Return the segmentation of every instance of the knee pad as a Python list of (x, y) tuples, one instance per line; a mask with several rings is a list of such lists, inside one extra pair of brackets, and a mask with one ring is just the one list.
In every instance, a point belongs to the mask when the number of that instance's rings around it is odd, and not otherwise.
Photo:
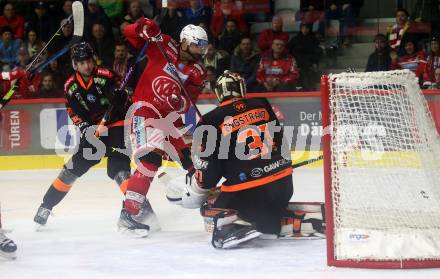
[(70, 171), (70, 170), (63, 168), (63, 169), (57, 177), (65, 183), (70, 185), (74, 183), (79, 177)]

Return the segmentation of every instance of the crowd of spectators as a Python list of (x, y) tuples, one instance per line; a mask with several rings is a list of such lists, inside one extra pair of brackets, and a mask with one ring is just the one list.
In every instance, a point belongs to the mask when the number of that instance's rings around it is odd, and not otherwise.
[[(392, 70), (407, 69), (413, 72), (419, 79), (420, 87), (427, 89), (439, 89), (440, 77), (436, 72), (440, 72), (440, 34), (436, 28), (436, 23), (434, 22), (431, 28), (426, 29), (426, 24), (421, 24), (421, 18), (416, 18), (417, 21), (411, 21), (409, 12), (404, 9), (397, 9), (396, 14), (396, 23), (388, 28), (387, 34), (377, 34), (374, 39), (375, 47), (374, 52), (369, 55), (365, 72), (376, 71), (387, 71)], [(437, 3), (438, 10), (438, 1), (433, 1)]]
[[(211, 93), (217, 76), (227, 69), (242, 75), (250, 92), (317, 91), (322, 68), (320, 63), (325, 53), (324, 43), (330, 21), (339, 20), (337, 47), (349, 47), (353, 29), (364, 0), (291, 0), (300, 2), (300, 9), (292, 15), (281, 14), (274, 15), (274, 1), (269, 1), (271, 13), (246, 13), (241, 1), (227, 0), (206, 1), (200, 0), (168, 0), (167, 8), (156, 7), (156, 0), (84, 0), (85, 20), (84, 38), (94, 47), (97, 64), (110, 68), (122, 78), (133, 61), (134, 51), (121, 34), (124, 27), (142, 17), (154, 18), (163, 32), (178, 40), (181, 29), (188, 24), (200, 25), (207, 31), (209, 39), (208, 51), (202, 60), (208, 73), (208, 81), (202, 92)], [(73, 35), (73, 24), (66, 19), (72, 14), (72, 0), (48, 1), (2, 1), (0, 21), (0, 61), (3, 72), (18, 67), (26, 67), (45, 46), (58, 28), (63, 27), (50, 43), (37, 63), (41, 63), (66, 45)], [(440, 65), (440, 36), (432, 35), (429, 43), (426, 37), (420, 36), (420, 23), (428, 20), (433, 23), (431, 30), (436, 30), (440, 17), (439, 13), (425, 14), (426, 6), (420, 7), (418, 0), (413, 17), (415, 21), (410, 21), (409, 12), (400, 8), (396, 14), (396, 24), (390, 27), (387, 34), (378, 34), (374, 39), (375, 49), (368, 59), (366, 71), (401, 69), (412, 69), (426, 88), (437, 88), (439, 83), (437, 69)], [(54, 62), (43, 72), (28, 80), (20, 82), (17, 98), (63, 97), (62, 84), (72, 72), (70, 57), (68, 53)], [(271, 27), (250, 35), (251, 25), (257, 21), (271, 22)], [(284, 24), (290, 15), (299, 25), (299, 32), (286, 32)], [(3, 93), (8, 89), (7, 84), (2, 84)], [(431, 1), (438, 6), (438, 0)], [(207, 2), (214, 3), (205, 7)]]

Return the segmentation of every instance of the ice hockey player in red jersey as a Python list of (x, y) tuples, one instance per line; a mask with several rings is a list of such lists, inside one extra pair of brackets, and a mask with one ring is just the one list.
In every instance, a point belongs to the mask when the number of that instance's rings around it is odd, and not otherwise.
[[(126, 26), (123, 33), (130, 43), (137, 48), (141, 48), (147, 42), (146, 55), (149, 60), (147, 65), (138, 82), (134, 92), (131, 114), (132, 121), (131, 126), (133, 154), (137, 167), (133, 175), (128, 181), (124, 209), (127, 218), (137, 215), (143, 204), (153, 178), (158, 169), (162, 164), (162, 157), (167, 156), (181, 163), (182, 167), (191, 171), (192, 165), (189, 148), (191, 141), (184, 141), (183, 122), (180, 115), (189, 110), (191, 103), (195, 103), (204, 85), (206, 77), (206, 71), (200, 62), (202, 55), (206, 53), (208, 42), (207, 34), (203, 28), (191, 24), (184, 27), (180, 35), (180, 44), (176, 43), (170, 36), (163, 34), (157, 24), (153, 20), (142, 18), (135, 23)], [(127, 226), (123, 215), (121, 213), (120, 226)], [(140, 232), (139, 235), (146, 236), (147, 232)], [(136, 228), (131, 226), (132, 230), (136, 232)]]
[[(276, 237), (280, 232), (281, 228), (280, 219), (285, 214), (288, 203), (293, 193), (290, 148), (285, 148), (282, 143), (283, 137), (283, 130), (270, 104), (266, 98), (245, 98), (246, 89), (243, 79), (236, 74), (226, 72), (218, 78), (215, 90), (220, 106), (204, 115), (194, 133), (192, 151), (192, 158), (194, 163), (196, 183), (188, 183), (183, 187), (178, 185), (167, 189), (167, 198), (172, 202), (180, 204), (186, 208), (200, 208), (207, 199), (210, 191), (216, 187), (222, 177), (226, 179), (221, 186), (221, 192), (212, 205), (203, 206), (201, 210), (204, 217), (213, 217), (214, 227), (212, 238), (212, 245), (217, 248), (230, 248), (264, 234)], [(212, 129), (207, 129), (207, 124)]]

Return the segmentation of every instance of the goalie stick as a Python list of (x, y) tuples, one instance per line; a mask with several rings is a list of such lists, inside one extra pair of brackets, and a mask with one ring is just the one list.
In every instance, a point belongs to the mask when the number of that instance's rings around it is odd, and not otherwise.
[(298, 163), (292, 164), (292, 168), (294, 168), (294, 169), (299, 167), (313, 163), (323, 159), (323, 155), (321, 155), (315, 158), (309, 159)]
[[(35, 74), (40, 73), (51, 63), (67, 52), (73, 45), (80, 42), (82, 38), (84, 26), (84, 13), (83, 6), (81, 1), (75, 1), (72, 5), (72, 9), (73, 13), (68, 19), (55, 33), (45, 46), (36, 56), (33, 61), (26, 66), (26, 71), (30, 72), (30, 78), (32, 78)], [(69, 24), (72, 18), (74, 23), (74, 32), (72, 38), (67, 45), (51, 57), (44, 63), (40, 65), (35, 69), (31, 70), (34, 65), (51, 42), (58, 34), (63, 27), (67, 24)], [(2, 109), (12, 98), (18, 86), (20, 78), (17, 80), (12, 81), (11, 87), (8, 91), (2, 98), (0, 101), (0, 109)]]

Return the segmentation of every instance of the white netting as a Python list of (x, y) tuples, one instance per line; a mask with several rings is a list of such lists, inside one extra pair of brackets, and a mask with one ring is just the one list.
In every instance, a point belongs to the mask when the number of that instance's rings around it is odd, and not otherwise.
[(425, 99), (420, 90), (415, 76), (410, 71), (394, 71), (390, 72), (356, 73), (344, 73), (329, 76), (331, 136), (331, 172), (335, 230), (335, 256), (341, 259), (365, 259), (382, 260), (405, 259), (440, 259), (440, 140)]

